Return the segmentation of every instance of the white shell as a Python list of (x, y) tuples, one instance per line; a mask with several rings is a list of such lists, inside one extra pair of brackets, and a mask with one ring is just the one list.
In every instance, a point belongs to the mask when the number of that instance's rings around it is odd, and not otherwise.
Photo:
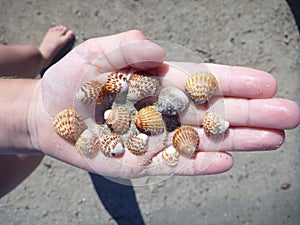
[(131, 135), (127, 141), (126, 145), (128, 150), (133, 154), (136, 155), (141, 155), (145, 154), (148, 150), (148, 142), (149, 138), (146, 134), (140, 133), (139, 134), (135, 134)]
[(105, 87), (108, 92), (112, 94), (120, 94), (125, 92), (128, 90), (127, 75), (120, 72), (114, 72), (108, 76), (106, 80)]
[(80, 88), (76, 94), (76, 99), (90, 106), (93, 106), (100, 105), (103, 101), (106, 95), (106, 91), (104, 86), (100, 81), (96, 80), (92, 80), (83, 84)]
[(170, 146), (168, 147), (162, 151), (162, 158), (165, 163), (170, 166), (176, 166), (178, 164), (180, 155), (178, 151), (172, 146)]
[(108, 135), (104, 136), (101, 142), (101, 150), (104, 155), (108, 157), (115, 157), (121, 155), (125, 150), (122, 139), (119, 135), (114, 134), (112, 135)]
[(118, 134), (123, 134), (127, 132), (130, 126), (130, 115), (125, 108), (121, 107), (115, 107), (115, 108), (108, 110), (107, 109), (104, 113), (104, 119), (105, 119), (107, 124), (113, 132), (117, 133)]
[(77, 141), (75, 146), (77, 151), (82, 155), (85, 157), (90, 158), (92, 158), (96, 156), (100, 150), (101, 148), (99, 137), (98, 137), (92, 133), (93, 132), (88, 129), (86, 129), (79, 137)]
[(221, 136), (225, 134), (225, 133), (228, 129), (230, 125), (231, 124), (227, 121), (220, 115), (216, 113), (210, 112), (205, 117), (202, 124), (205, 132), (209, 137), (210, 135), (217, 136)]

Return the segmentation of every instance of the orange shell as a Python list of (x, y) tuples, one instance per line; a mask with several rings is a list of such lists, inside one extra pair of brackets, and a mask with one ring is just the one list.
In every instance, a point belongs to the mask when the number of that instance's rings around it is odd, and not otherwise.
[(105, 111), (104, 115), (104, 119), (105, 119), (107, 124), (113, 132), (117, 133), (118, 134), (123, 134), (127, 132), (130, 126), (130, 115), (126, 110), (125, 108), (121, 107), (117, 107), (110, 110)]
[(85, 157), (90, 158), (92, 158), (96, 156), (100, 150), (101, 149), (99, 137), (98, 137), (94, 134), (88, 129), (86, 129), (79, 137), (76, 142), (75, 146), (77, 151), (82, 155)]
[(181, 153), (183, 153), (189, 156), (193, 156), (198, 147), (200, 140), (198, 133), (193, 127), (189, 126), (186, 125), (179, 128), (174, 132), (173, 139), (172, 138), (173, 146)]
[(110, 135), (105, 135), (102, 140), (101, 143), (101, 150), (103, 154), (107, 157), (115, 157), (120, 155), (125, 151), (122, 138), (118, 135), (114, 134)]
[(209, 137), (210, 135), (217, 136), (221, 136), (225, 134), (225, 133), (228, 129), (230, 125), (228, 121), (224, 120), (222, 116), (216, 113), (209, 112), (205, 117), (202, 124), (205, 132)]
[(122, 93), (126, 91), (127, 91), (128, 87), (127, 79), (126, 75), (120, 72), (114, 72), (108, 76), (106, 80), (105, 87), (108, 92), (112, 94), (117, 94)]
[(172, 146), (169, 146), (169, 147), (163, 150), (162, 153), (162, 158), (167, 165), (172, 166), (176, 166), (178, 164), (180, 155), (178, 151)]
[(135, 134), (131, 135), (127, 141), (126, 145), (128, 150), (133, 154), (136, 155), (141, 155), (145, 154), (148, 150), (148, 139), (149, 139), (147, 135), (142, 133), (138, 134)]
[(79, 90), (76, 94), (76, 98), (86, 104), (90, 106), (93, 106), (100, 105), (103, 101), (106, 95), (106, 92), (105, 87), (100, 81), (96, 80), (92, 80), (85, 83), (81, 86)]

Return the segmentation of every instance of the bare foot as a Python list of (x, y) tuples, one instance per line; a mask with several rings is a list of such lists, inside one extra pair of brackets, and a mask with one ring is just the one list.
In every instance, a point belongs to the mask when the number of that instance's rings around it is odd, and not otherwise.
[(44, 37), (39, 47), (39, 49), (43, 57), (43, 60), (41, 68), (46, 68), (51, 62), (56, 54), (70, 41), (74, 38), (74, 34), (73, 31), (64, 26), (57, 26), (50, 28)]

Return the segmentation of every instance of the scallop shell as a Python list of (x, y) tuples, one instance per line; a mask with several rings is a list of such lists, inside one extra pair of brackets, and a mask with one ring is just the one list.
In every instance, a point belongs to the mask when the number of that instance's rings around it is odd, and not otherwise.
[(117, 94), (126, 92), (128, 89), (127, 76), (124, 74), (120, 72), (114, 72), (108, 76), (106, 80), (105, 87), (108, 92), (112, 94)]
[(90, 81), (85, 83), (81, 86), (79, 90), (76, 94), (76, 99), (77, 99), (86, 104), (90, 106), (93, 106), (100, 105), (103, 101), (106, 95), (106, 92), (105, 87), (100, 81), (96, 80), (92, 80)]
[(218, 83), (215, 77), (212, 73), (205, 71), (201, 71), (203, 72), (198, 72), (194, 74), (191, 77), (190, 76), (186, 82), (185, 87), (186, 92), (189, 94), (193, 101), (197, 104), (202, 104), (206, 102), (215, 92), (218, 86)]
[(158, 108), (160, 112), (166, 115), (174, 116), (178, 113), (182, 113), (187, 107), (189, 103), (189, 99), (185, 93), (180, 89), (175, 87), (167, 87), (162, 89), (158, 97)]
[(135, 134), (131, 135), (127, 141), (126, 145), (128, 150), (133, 154), (136, 155), (141, 155), (145, 154), (148, 150), (148, 141), (149, 137), (145, 134), (141, 133), (137, 134)]
[(174, 132), (174, 133), (172, 141), (173, 142), (173, 146), (181, 153), (183, 153), (189, 156), (193, 156), (198, 147), (200, 140), (198, 133), (193, 127), (189, 126), (183, 126), (179, 128)]
[(90, 158), (92, 158), (96, 156), (100, 150), (101, 148), (99, 137), (92, 133), (92, 131), (88, 129), (86, 129), (79, 137), (75, 145), (76, 149), (79, 153), (85, 157)]
[(148, 106), (138, 111), (134, 118), (134, 122), (138, 129), (143, 133), (150, 135), (156, 135), (164, 132), (164, 123), (163, 119), (161, 115), (154, 106)]
[(118, 134), (123, 134), (127, 132), (130, 126), (130, 115), (126, 110), (126, 109), (121, 107), (117, 107), (109, 110), (106, 110), (104, 114), (104, 119), (105, 119), (107, 124), (113, 132), (117, 133)]
[(219, 114), (210, 112), (205, 117), (202, 124), (205, 132), (209, 137), (211, 135), (216, 136), (220, 136), (225, 134), (225, 133), (228, 129), (230, 125), (231, 124), (227, 121), (220, 115)]
[(172, 146), (170, 146), (168, 147), (162, 151), (162, 158), (165, 163), (170, 166), (176, 166), (178, 164), (180, 155), (178, 151)]
[(129, 81), (129, 85), (128, 90), (127, 99), (132, 100), (140, 100), (155, 95), (158, 89), (160, 83), (158, 79), (151, 74), (147, 72), (143, 71), (139, 71), (130, 75)]
[(122, 154), (125, 151), (123, 142), (122, 138), (118, 135), (114, 134), (110, 135), (105, 135), (102, 140), (101, 143), (101, 150), (103, 154), (107, 157), (118, 156)]
[(81, 117), (75, 110), (71, 108), (67, 108), (58, 113), (55, 117), (53, 124), (53, 126), (57, 134), (69, 141), (75, 142), (79, 136), (86, 128), (86, 126), (83, 121)]

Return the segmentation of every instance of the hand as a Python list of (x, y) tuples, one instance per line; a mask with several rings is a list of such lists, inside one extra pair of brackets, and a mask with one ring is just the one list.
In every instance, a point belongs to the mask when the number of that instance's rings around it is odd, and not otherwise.
[[(278, 148), (284, 141), (284, 129), (291, 129), (299, 125), (299, 106), (294, 102), (288, 100), (272, 98), (277, 88), (275, 79), (268, 73), (248, 68), (224, 66), (211, 64), (199, 65), (191, 63), (176, 63), (162, 64), (165, 56), (163, 49), (149, 41), (138, 31), (131, 31), (116, 35), (88, 40), (77, 47), (61, 60), (47, 71), (44, 77), (37, 85), (31, 101), (33, 111), (29, 118), (30, 131), (34, 148), (41, 149), (44, 153), (78, 167), (107, 176), (127, 178), (151, 175), (160, 175), (173, 174), (184, 175), (213, 174), (228, 171), (233, 165), (233, 157), (226, 151), (247, 151), (272, 150)], [(151, 137), (151, 142), (157, 148), (141, 156), (132, 155), (127, 149), (121, 158), (108, 158), (100, 153), (93, 159), (86, 160), (75, 149), (74, 144), (67, 142), (56, 134), (52, 126), (54, 116), (60, 111), (73, 105), (74, 97), (79, 87), (79, 83), (87, 76), (94, 76), (101, 81), (106, 79), (98, 75), (105, 72), (118, 70), (127, 67), (142, 70), (152, 70), (164, 77), (163, 82), (170, 80), (183, 89), (187, 74), (200, 66), (205, 66), (215, 75), (219, 83), (218, 96), (211, 101), (210, 109), (224, 109), (224, 117), (232, 124), (225, 139), (219, 142), (212, 142), (199, 127), (204, 115), (206, 108), (200, 107), (192, 107), (181, 116), (181, 123), (195, 126), (199, 132), (200, 138), (200, 150), (193, 159), (183, 158), (176, 167), (169, 167), (162, 162), (160, 153), (161, 149), (159, 140), (155, 136)], [(180, 70), (175, 68), (180, 66)]]

